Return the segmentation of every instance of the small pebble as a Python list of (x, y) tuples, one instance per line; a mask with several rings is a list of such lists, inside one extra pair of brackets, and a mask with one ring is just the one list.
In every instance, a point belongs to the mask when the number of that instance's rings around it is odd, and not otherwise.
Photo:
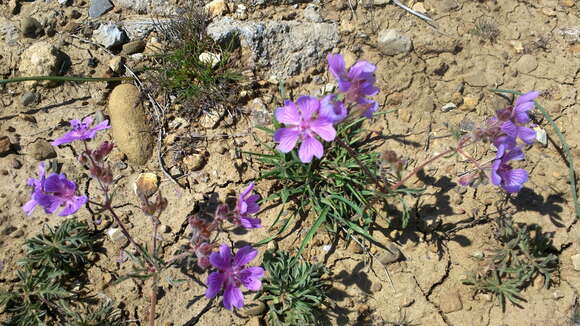
[(25, 92), (20, 98), (20, 102), (22, 106), (28, 106), (36, 102), (37, 98), (38, 97), (36, 93), (30, 92)]

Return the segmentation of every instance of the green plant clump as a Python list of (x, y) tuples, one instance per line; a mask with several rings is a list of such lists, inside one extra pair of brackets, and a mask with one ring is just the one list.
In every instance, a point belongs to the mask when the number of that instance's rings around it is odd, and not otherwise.
[[(73, 219), (68, 219), (56, 228), (46, 227), (42, 233), (26, 241), (25, 245), (26, 257), (18, 262), (19, 268), (16, 272), (18, 280), (12, 286), (10, 291), (0, 291), (0, 305), (10, 316), (5, 324), (19, 326), (42, 325), (97, 325), (108, 326), (121, 325), (120, 312), (112, 307), (110, 303), (100, 306), (95, 310), (87, 310), (87, 303), (94, 304), (96, 300), (86, 296), (76, 288), (83, 280), (84, 271), (88, 262), (88, 254), (94, 250), (96, 238), (95, 234), (90, 231), (87, 224)], [(77, 310), (81, 307), (85, 307), (82, 313)]]
[(272, 326), (284, 325), (288, 326), (297, 325), (307, 325), (315, 323), (317, 312), (326, 299), (326, 292), (329, 287), (323, 276), (326, 268), (321, 264), (313, 264), (304, 261), (298, 256), (291, 256), (288, 252), (268, 250), (264, 255), (263, 265), (268, 275), (264, 282), (262, 291), (255, 297), (266, 305), (268, 323)]
[(158, 71), (159, 88), (177, 97), (178, 101), (185, 106), (189, 113), (196, 115), (214, 110), (222, 104), (235, 103), (237, 96), (236, 82), (240, 81), (241, 75), (233, 69), (234, 61), (232, 57), (236, 38), (232, 38), (232, 41), (221, 44), (213, 40), (207, 35), (206, 30), (209, 20), (203, 8), (192, 5), (183, 15), (174, 19), (168, 23), (158, 26), (163, 32), (165, 47), (157, 57), (159, 65), (154, 70)]
[(485, 292), (494, 294), (498, 299), (504, 311), (505, 309), (506, 299), (517, 306), (526, 300), (519, 294), (537, 277), (541, 275), (544, 279), (544, 287), (549, 287), (553, 281), (552, 276), (557, 271), (558, 257), (550, 252), (553, 250), (550, 236), (542, 233), (540, 229), (524, 225), (513, 225), (511, 220), (501, 222), (499, 239), (501, 244), (499, 248), (493, 251), (487, 261), (488, 265), (481, 273), (471, 273), (463, 283), (475, 287), (476, 292)]
[[(413, 189), (402, 188), (393, 191), (387, 190), (388, 183), (382, 175), (381, 168), (384, 164), (380, 154), (375, 151), (382, 142), (372, 138), (370, 133), (364, 133), (363, 124), (364, 118), (358, 118), (351, 121), (342, 123), (337, 126), (337, 140), (329, 144), (322, 159), (306, 164), (301, 162), (295, 151), (288, 153), (281, 153), (274, 146), (268, 145), (271, 154), (254, 154), (266, 167), (260, 178), (278, 180), (282, 186), (263, 201), (276, 201), (284, 205), (290, 202), (296, 203), (296, 215), (303, 215), (314, 209), (316, 220), (303, 241), (301, 251), (323, 223), (335, 234), (340, 230), (345, 230), (349, 235), (354, 232), (373, 240), (369, 230), (378, 213), (374, 204), (385, 203), (388, 197), (397, 197), (402, 200), (401, 193), (413, 193)], [(280, 222), (282, 226), (277, 234), (284, 232), (290, 224), (290, 218), (280, 221), (280, 214), (272, 226)], [(402, 225), (406, 226), (410, 215), (404, 211)], [(274, 130), (260, 128), (273, 136)], [(274, 237), (263, 241), (268, 241)]]

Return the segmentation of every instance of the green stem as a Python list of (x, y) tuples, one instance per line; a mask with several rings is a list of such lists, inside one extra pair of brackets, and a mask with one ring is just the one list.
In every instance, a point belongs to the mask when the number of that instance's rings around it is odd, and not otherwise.
[(6, 79), (0, 79), (0, 85), (4, 84), (20, 82), (29, 81), (46, 81), (44, 80), (53, 81), (64, 81), (87, 82), (98, 82), (119, 81), (123, 81), (134, 80), (133, 77), (85, 77), (61, 76), (31, 76), (27, 77), (18, 77)]

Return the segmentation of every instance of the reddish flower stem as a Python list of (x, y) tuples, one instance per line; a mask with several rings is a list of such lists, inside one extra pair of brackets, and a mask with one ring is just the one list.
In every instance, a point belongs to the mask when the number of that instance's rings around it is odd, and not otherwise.
[(434, 156), (430, 159), (424, 162), (418, 166), (411, 172), (404, 177), (399, 181), (390, 187), (390, 190), (396, 190), (401, 186), (407, 181), (414, 176), (421, 170), (431, 163), (439, 159), (444, 156), (448, 155), (454, 152), (459, 152), (461, 149), (474, 143), (463, 139), (458, 142), (457, 147), (451, 148), (445, 151)]

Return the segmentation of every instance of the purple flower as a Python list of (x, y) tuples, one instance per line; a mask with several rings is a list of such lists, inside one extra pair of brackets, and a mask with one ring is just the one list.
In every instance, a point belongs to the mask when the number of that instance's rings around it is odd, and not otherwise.
[(73, 182), (69, 180), (62, 174), (56, 174), (54, 173), (45, 178), (45, 168), (43, 163), (40, 163), (38, 169), (39, 175), (39, 179), (30, 178), (28, 184), (34, 187), (31, 200), (26, 203), (23, 207), (24, 212), (30, 216), (38, 204), (44, 208), (45, 213), (50, 214), (54, 213), (60, 206), (64, 207), (62, 211), (57, 215), (62, 216), (67, 216), (76, 213), (89, 199), (85, 196), (76, 196), (77, 185)]
[(345, 94), (345, 100), (347, 104), (355, 104), (357, 107), (356, 111), (360, 112), (364, 116), (370, 118), (378, 107), (378, 102), (365, 98), (368, 96), (375, 96), (380, 90), (374, 85), (375, 79), (374, 73), (376, 69), (376, 66), (366, 61), (359, 61), (352, 65), (347, 72), (346, 69), (344, 59), (340, 54), (329, 54), (327, 58), (330, 70), (333, 75), (338, 81), (339, 91)]
[(102, 121), (94, 127), (90, 128), (93, 122), (93, 118), (89, 116), (83, 119), (82, 121), (74, 119), (70, 121), (71, 126), (72, 130), (68, 132), (64, 135), (57, 139), (51, 143), (54, 147), (63, 144), (70, 143), (77, 140), (84, 140), (91, 139), (95, 137), (97, 132), (98, 131), (110, 128), (107, 120)]
[(260, 208), (257, 202), (261, 197), (257, 194), (251, 194), (254, 187), (254, 183), (250, 183), (250, 184), (239, 196), (237, 201), (235, 215), (236, 222), (246, 228), (258, 228), (262, 227), (260, 218), (253, 218), (252, 216), (258, 212)]
[(506, 191), (511, 193), (518, 192), (522, 188), (524, 183), (528, 181), (528, 172), (523, 169), (514, 169), (509, 165), (509, 161), (516, 160), (524, 160), (524, 154), (520, 148), (509, 144), (501, 143), (497, 148), (496, 159), (493, 161), (491, 171), (491, 180), (492, 184), (501, 186)]
[(499, 110), (496, 113), (496, 117), (492, 118), (493, 122), (499, 121), (501, 131), (514, 139), (519, 138), (526, 144), (532, 144), (535, 140), (536, 136), (536, 132), (532, 129), (524, 125), (530, 122), (529, 111), (534, 108), (534, 99), (539, 96), (539, 92), (534, 91), (521, 95), (516, 101), (514, 106)]
[(346, 118), (348, 114), (346, 107), (343, 102), (339, 101), (335, 94), (325, 96), (321, 101), (320, 110), (320, 116), (327, 118), (334, 123), (340, 122)]
[(286, 101), (284, 106), (276, 109), (275, 116), (278, 121), (287, 125), (287, 128), (281, 128), (276, 131), (274, 135), (274, 141), (279, 143), (278, 150), (284, 153), (290, 152), (295, 146), (300, 139), (301, 143), (299, 151), (299, 158), (304, 163), (308, 163), (312, 161), (313, 155), (320, 159), (324, 151), (323, 146), (320, 141), (315, 138), (316, 134), (326, 141), (333, 141), (336, 135), (332, 120), (326, 117), (320, 115), (320, 101), (314, 97), (306, 96), (301, 96), (296, 102), (296, 104), (291, 101)]
[(208, 287), (205, 294), (208, 299), (214, 298), (222, 288), (224, 289), (223, 298), (223, 306), (230, 311), (233, 307), (240, 308), (244, 306), (244, 298), (240, 288), (242, 285), (252, 291), (257, 291), (262, 287), (261, 279), (264, 275), (264, 269), (261, 267), (245, 267), (245, 265), (255, 258), (258, 251), (250, 246), (246, 246), (238, 250), (234, 258), (232, 256), (230, 247), (224, 244), (220, 246), (219, 252), (215, 252), (211, 254), (209, 260), (211, 264), (219, 270), (216, 272), (212, 272), (208, 277), (207, 283)]

